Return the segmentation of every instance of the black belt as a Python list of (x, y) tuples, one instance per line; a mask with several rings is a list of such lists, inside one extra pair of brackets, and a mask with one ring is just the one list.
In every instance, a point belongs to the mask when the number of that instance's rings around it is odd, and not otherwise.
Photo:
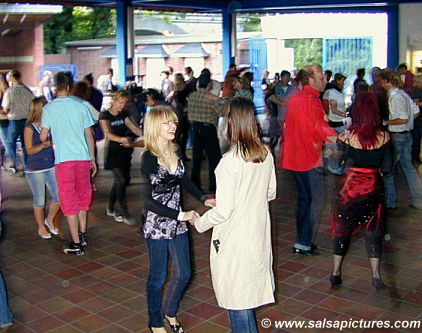
[(344, 123), (341, 121), (330, 121), (329, 119), (328, 123), (330, 127), (335, 128), (339, 127), (344, 126)]
[(391, 132), (391, 134), (396, 134), (409, 133), (412, 131), (410, 130), (405, 130), (407, 131), (395, 132)]

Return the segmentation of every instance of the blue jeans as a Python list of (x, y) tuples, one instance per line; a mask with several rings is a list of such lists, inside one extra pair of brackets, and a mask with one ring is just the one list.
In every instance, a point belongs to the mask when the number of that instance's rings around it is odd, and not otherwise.
[(0, 124), (0, 141), (4, 148), (5, 153), (5, 157), (9, 157), (10, 154), (9, 149), (10, 144), (9, 146), (7, 139), (7, 132), (8, 126), (3, 126), (3, 124)]
[(231, 328), (232, 333), (258, 333), (255, 315), (253, 309), (248, 309), (246, 310), (227, 310)]
[[(342, 148), (343, 146), (339, 144), (335, 143), (328, 143), (324, 148), (324, 152), (328, 150), (332, 150), (334, 152), (334, 156), (324, 157), (324, 165), (329, 172), (336, 175), (344, 175), (345, 167), (343, 162), (344, 156), (344, 152)], [(345, 128), (345, 126), (341, 126), (333, 128), (337, 133), (341, 133)]]
[(410, 132), (404, 133), (392, 133), (392, 140), (394, 148), (394, 160), (392, 170), (384, 178), (386, 197), (386, 208), (393, 208), (397, 206), (397, 196), (395, 182), (394, 170), (398, 162), (399, 163), (407, 182), (412, 199), (412, 203), (419, 208), (422, 208), (422, 183), (417, 171), (412, 162), (411, 152), (412, 148), (412, 136)]
[(22, 146), (23, 158), (23, 165), (26, 169), (26, 164), (27, 156), (24, 143), (24, 138), (23, 134), (25, 126), (26, 119), (22, 119), (20, 120), (10, 120), (7, 133), (7, 140), (9, 147), (9, 152), (12, 163), (15, 163), (15, 167), (17, 166), (18, 162), (16, 151), (16, 142), (19, 137)]
[(13, 316), (8, 305), (7, 296), (5, 285), (5, 284), (2, 276), (0, 272), (0, 326), (5, 325), (12, 322), (12, 321)]
[(59, 203), (58, 188), (56, 180), (55, 170), (54, 167), (51, 169), (46, 171), (40, 172), (26, 172), (25, 174), (33, 195), (33, 208), (44, 208), (46, 200), (46, 186), (48, 189), (52, 199), (52, 203)]
[[(162, 240), (146, 239), (149, 255), (150, 263), (150, 267), (147, 285), (147, 296), (149, 320), (149, 326), (154, 327), (164, 327), (163, 314), (172, 317), (176, 317), (180, 301), (185, 288), (191, 277), (191, 271), (188, 232), (176, 236), (176, 238), (171, 240)], [(166, 280), (169, 254), (172, 261), (172, 278), (167, 289), (166, 298), (162, 303), (163, 286)]]
[(293, 172), (294, 177), (298, 191), (297, 212), (297, 237), (294, 246), (295, 248), (307, 251), (311, 251), (311, 246), (315, 240), (318, 230), (320, 214), (323, 207), (324, 197), (324, 185), (323, 172), (322, 168), (316, 168), (303, 172)]

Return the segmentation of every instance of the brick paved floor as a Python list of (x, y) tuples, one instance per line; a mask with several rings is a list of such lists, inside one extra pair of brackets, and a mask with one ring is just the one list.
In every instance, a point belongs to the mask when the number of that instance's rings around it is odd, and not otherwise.
[[(97, 188), (89, 218), (89, 246), (85, 256), (75, 257), (63, 254), (62, 247), (68, 235), (65, 219), (61, 215), (62, 235), (47, 241), (38, 237), (32, 213), (32, 203), (29, 188), (24, 177), (4, 174), (2, 178), (4, 191), (4, 217), (6, 230), (0, 245), (0, 266), (8, 287), (10, 305), (14, 313), (14, 325), (6, 332), (52, 332), (56, 333), (91, 332), (105, 333), (134, 332), (147, 332), (147, 316), (145, 290), (148, 268), (148, 259), (144, 242), (137, 234), (137, 227), (118, 224), (104, 214), (112, 175), (102, 169), (95, 181)], [(331, 290), (328, 281), (332, 260), (328, 218), (336, 180), (334, 176), (326, 176), (326, 208), (322, 219), (319, 236), (320, 256), (310, 257), (295, 256), (291, 252), (292, 243), (295, 238), (295, 209), (296, 191), (289, 173), (278, 171), (278, 198), (272, 203), (274, 263), (276, 282), (276, 304), (262, 307), (257, 312), (258, 321), (267, 318), (273, 320), (348, 320), (352, 319), (385, 320), (422, 320), (422, 212), (407, 208), (409, 199), (403, 179), (399, 178), (400, 196), (399, 209), (389, 219), (390, 240), (385, 242), (382, 270), (384, 281), (389, 285), (387, 290), (377, 293), (370, 284), (370, 272), (362, 236), (355, 237), (343, 268), (344, 286), (336, 290)], [(229, 331), (225, 312), (217, 306), (211, 283), (208, 259), (210, 232), (200, 235), (193, 231), (191, 245), (194, 270), (192, 279), (181, 304), (179, 317), (187, 332), (204, 333), (221, 333)], [(132, 173), (132, 185), (128, 188), (129, 204), (132, 212), (138, 212), (140, 207), (139, 194), (142, 189), (139, 178), (139, 152), (137, 150)], [(261, 328), (259, 332), (325, 332), (330, 330), (292, 329)], [(187, 208), (196, 208), (200, 205), (187, 196)], [(368, 329), (367, 332), (399, 332), (400, 330), (380, 330)], [(348, 333), (366, 330), (343, 330)], [(416, 329), (402, 332), (421, 332)]]

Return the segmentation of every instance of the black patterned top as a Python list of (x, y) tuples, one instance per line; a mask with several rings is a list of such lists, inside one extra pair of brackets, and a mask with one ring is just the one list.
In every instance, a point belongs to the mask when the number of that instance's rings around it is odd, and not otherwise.
[(143, 212), (144, 222), (142, 228), (142, 232), (145, 238), (154, 239), (173, 239), (178, 235), (188, 231), (186, 222), (177, 220), (179, 212), (182, 211), (182, 193), (181, 189), (184, 188), (197, 199), (201, 200), (203, 194), (187, 177), (182, 159), (179, 158), (176, 170), (173, 174), (163, 166), (158, 163), (158, 158), (147, 149), (143, 154), (141, 164), (141, 175), (146, 186), (145, 192)]

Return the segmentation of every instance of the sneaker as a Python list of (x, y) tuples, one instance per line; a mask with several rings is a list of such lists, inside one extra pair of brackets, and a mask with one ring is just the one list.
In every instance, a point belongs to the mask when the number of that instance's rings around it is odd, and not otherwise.
[(87, 237), (87, 233), (85, 232), (81, 233), (83, 232), (79, 233), (79, 237), (80, 243), (82, 246), (86, 246), (88, 245), (87, 241), (88, 241)]
[(70, 242), (69, 246), (66, 246), (63, 251), (64, 253), (69, 254), (73, 254), (79, 256), (84, 255), (84, 251), (83, 247), (79, 242), (79, 244), (72, 242)]
[(320, 253), (316, 251), (310, 250), (304, 250), (293, 247), (293, 253), (297, 255), (308, 256), (315, 256), (320, 255)]
[(116, 222), (120, 223), (124, 222), (124, 217), (120, 214), (107, 208), (106, 212), (107, 216), (109, 216), (113, 217)]
[(120, 223), (124, 222), (124, 218), (123, 215), (117, 214), (117, 212), (114, 216), (114, 220), (118, 223)]
[(137, 225), (137, 221), (136, 223), (135, 219), (127, 217), (123, 217), (123, 223), (130, 226)]

